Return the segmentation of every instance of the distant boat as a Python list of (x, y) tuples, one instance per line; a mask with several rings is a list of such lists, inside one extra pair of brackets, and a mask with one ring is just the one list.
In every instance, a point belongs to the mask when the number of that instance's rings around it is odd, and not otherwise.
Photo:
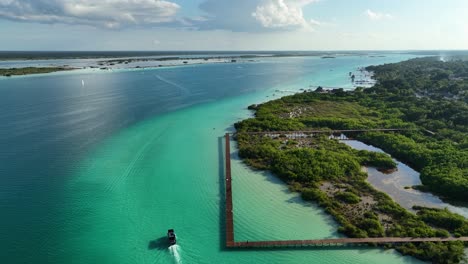
[(85, 84), (84, 80), (82, 80), (82, 81), (82, 85), (84, 88)]

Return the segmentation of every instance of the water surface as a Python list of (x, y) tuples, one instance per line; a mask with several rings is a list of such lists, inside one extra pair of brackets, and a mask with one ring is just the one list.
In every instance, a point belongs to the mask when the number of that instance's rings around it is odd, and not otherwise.
[[(390, 195), (390, 197), (403, 207), (411, 211), (413, 206), (422, 206), (436, 208), (447, 208), (451, 211), (464, 216), (468, 218), (468, 209), (467, 205), (454, 205), (440, 199), (439, 197), (427, 192), (423, 192), (410, 188), (404, 188), (417, 185), (421, 185), (420, 174), (408, 166), (394, 159), (397, 164), (397, 170), (391, 173), (386, 174), (379, 171), (375, 168), (371, 167), (366, 168), (368, 175), (368, 181), (376, 188)], [(373, 151), (383, 153), (383, 150), (370, 145), (365, 144), (361, 142), (353, 140), (342, 141), (348, 145), (356, 149)]]
[[(350, 87), (348, 72), (362, 66), (402, 60), (410, 56), (392, 55), (384, 58), (346, 57), (329, 60), (314, 58), (281, 58), (266, 60), (258, 63), (205, 65), (148, 70), (89, 73), (81, 72), (54, 74), (0, 80), (0, 207), (2, 214), (0, 221), (0, 258), (6, 263), (299, 263), (314, 261), (320, 263), (418, 263), (413, 259), (388, 250), (343, 248), (331, 250), (292, 250), (228, 251), (223, 248), (223, 191), (222, 187), (223, 167), (221, 138), (226, 131), (232, 131), (232, 124), (251, 115), (246, 106), (280, 96), (275, 90), (298, 90), (313, 84)], [(238, 160), (233, 160), (233, 177), (236, 238), (240, 240), (310, 238), (335, 237), (336, 224), (313, 204), (303, 202), (271, 175), (251, 171)], [(178, 247), (167, 248), (164, 237), (168, 228), (175, 228), (179, 239)]]

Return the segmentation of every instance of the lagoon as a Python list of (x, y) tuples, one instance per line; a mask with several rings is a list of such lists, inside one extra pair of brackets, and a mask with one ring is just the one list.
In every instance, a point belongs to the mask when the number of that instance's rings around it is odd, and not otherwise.
[[(414, 259), (402, 256), (395, 252), (372, 248), (342, 248), (330, 250), (294, 250), (228, 251), (223, 248), (222, 174), (223, 170), (219, 141), (226, 131), (232, 131), (234, 122), (251, 116), (246, 106), (281, 96), (276, 90), (300, 91), (312, 84), (353, 88), (348, 78), (348, 72), (367, 65), (401, 61), (413, 56), (388, 53), (385, 57), (349, 56), (328, 60), (312, 57), (269, 58), (253, 63), (217, 64), (110, 72), (74, 72), (0, 80), (0, 207), (2, 214), (0, 221), (1, 246), (0, 257), (7, 263), (285, 263), (420, 263)], [(336, 237), (336, 224), (314, 204), (304, 202), (273, 176), (253, 171), (236, 159), (232, 162), (236, 237), (243, 240)], [(162, 242), (168, 228), (174, 228), (178, 235), (179, 247), (169, 250)]]
[[(372, 167), (366, 167), (365, 169), (368, 175), (368, 181), (377, 189), (387, 194), (395, 201), (403, 207), (410, 211), (414, 211), (412, 206), (422, 206), (430, 208), (449, 209), (451, 212), (456, 213), (468, 218), (468, 207), (466, 203), (456, 203), (444, 201), (436, 195), (411, 188), (412, 186), (421, 185), (420, 174), (405, 164), (399, 161), (394, 159), (397, 164), (397, 170), (389, 173), (384, 173)], [(384, 151), (379, 148), (354, 140), (348, 140), (342, 142), (358, 150), (365, 150), (384, 153)]]

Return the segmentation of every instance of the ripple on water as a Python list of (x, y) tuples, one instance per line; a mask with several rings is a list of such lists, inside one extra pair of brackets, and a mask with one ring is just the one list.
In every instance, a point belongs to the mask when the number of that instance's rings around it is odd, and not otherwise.
[[(111, 74), (55, 75), (2, 81), (9, 89), (2, 89), (2, 105), (1, 119), (19, 119), (14, 113), (19, 110), (24, 115), (36, 113), (32, 123), (19, 124), (25, 128), (37, 131), (42, 127), (49, 129), (42, 139), (61, 140), (55, 144), (46, 144), (40, 147), (51, 151), (42, 159), (29, 155), (25, 157), (44, 162), (39, 166), (31, 162), (7, 167), (13, 192), (1, 192), (9, 199), (2, 201), (2, 205), (12, 201), (19, 208), (1, 207), (8, 212), (2, 218), (2, 232), (7, 233), (10, 243), (1, 243), (8, 249), (0, 252), (1, 256), (9, 258), (22, 257), (23, 262), (37, 262), (46, 259), (55, 263), (174, 263), (174, 257), (166, 245), (157, 242), (164, 241), (167, 228), (174, 228), (178, 234), (181, 262), (189, 263), (417, 263), (413, 259), (388, 251), (363, 248), (358, 249), (342, 248), (330, 250), (300, 250), (288, 249), (229, 251), (223, 248), (222, 198), (220, 172), (223, 165), (220, 161), (218, 139), (235, 121), (249, 116), (246, 106), (264, 100), (277, 89), (291, 89), (306, 87), (312, 83), (325, 83), (331, 86), (336, 86), (347, 82), (347, 73), (366, 64), (402, 60), (399, 56), (392, 59), (375, 59), (356, 57), (346, 57), (328, 61), (312, 58), (279, 59), (278, 63), (251, 64), (243, 65), (246, 78), (233, 80), (229, 76), (240, 76), (232, 69), (239, 65), (227, 64), (188, 68), (167, 69), (158, 73), (169, 81), (177, 80), (178, 87), (154, 78), (155, 71), (116, 72)], [(289, 239), (333, 236), (336, 225), (314, 205), (301, 202), (297, 195), (289, 193), (286, 186), (270, 175), (251, 171), (236, 160), (233, 165), (234, 175), (236, 233), (239, 239)], [(17, 162), (26, 160), (9, 158), (20, 149), (29, 154), (44, 155), (38, 147), (27, 148), (30, 142), (40, 142), (39, 137), (26, 141), (18, 137), (13, 149), (2, 148), (8, 161)], [(169, 110), (201, 103), (207, 100), (220, 100), (166, 114)], [(9, 136), (15, 132), (15, 125), (0, 130), (1, 136)], [(89, 152), (77, 154), (74, 148), (81, 148), (90, 139)], [(191, 90), (190, 98), (180, 99), (184, 87)], [(128, 127), (151, 116), (158, 117)], [(54, 163), (58, 159), (69, 159), (65, 163)], [(333, 76), (328, 74), (331, 67), (335, 69)], [(87, 107), (88, 113), (76, 111)], [(81, 86), (81, 79), (85, 79), (85, 87)], [(156, 247), (151, 247), (151, 241), (156, 241)], [(51, 119), (40, 119), (49, 114)], [(47, 184), (59, 178), (56, 184)], [(36, 122), (44, 124), (36, 128)]]

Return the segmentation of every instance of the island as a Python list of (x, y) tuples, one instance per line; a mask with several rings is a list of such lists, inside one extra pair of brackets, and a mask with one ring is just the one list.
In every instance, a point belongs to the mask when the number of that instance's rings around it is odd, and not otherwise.
[(24, 68), (10, 68), (4, 69), (0, 68), (0, 76), (10, 77), (12, 76), (23, 75), (38, 74), (53, 73), (51, 72), (68, 71), (73, 70), (76, 68), (66, 67), (26, 67)]
[[(388, 154), (356, 150), (340, 142), (340, 138), (353, 138), (380, 148), (420, 172), (423, 185), (416, 188), (435, 193), (447, 199), (466, 202), (468, 197), (468, 62), (460, 60), (442, 61), (435, 57), (408, 60), (400, 63), (367, 67), (366, 71), (372, 71), (377, 82), (372, 88), (359, 88), (349, 92), (343, 89), (308, 91), (258, 105), (249, 106), (255, 113), (255, 117), (235, 124), (239, 155), (252, 168), (270, 171), (288, 184), (291, 190), (299, 192), (304, 199), (314, 201), (335, 219), (339, 225), (338, 231), (350, 237), (453, 237), (468, 236), (468, 220), (445, 209), (414, 207), (414, 212), (409, 212), (391, 199), (388, 195), (375, 189), (366, 181), (367, 175), (362, 169), (363, 165), (375, 167), (383, 171), (394, 169), (396, 165)], [(435, 263), (460, 263), (464, 256), (464, 241), (443, 242), (407, 243), (388, 245), (402, 253)]]

